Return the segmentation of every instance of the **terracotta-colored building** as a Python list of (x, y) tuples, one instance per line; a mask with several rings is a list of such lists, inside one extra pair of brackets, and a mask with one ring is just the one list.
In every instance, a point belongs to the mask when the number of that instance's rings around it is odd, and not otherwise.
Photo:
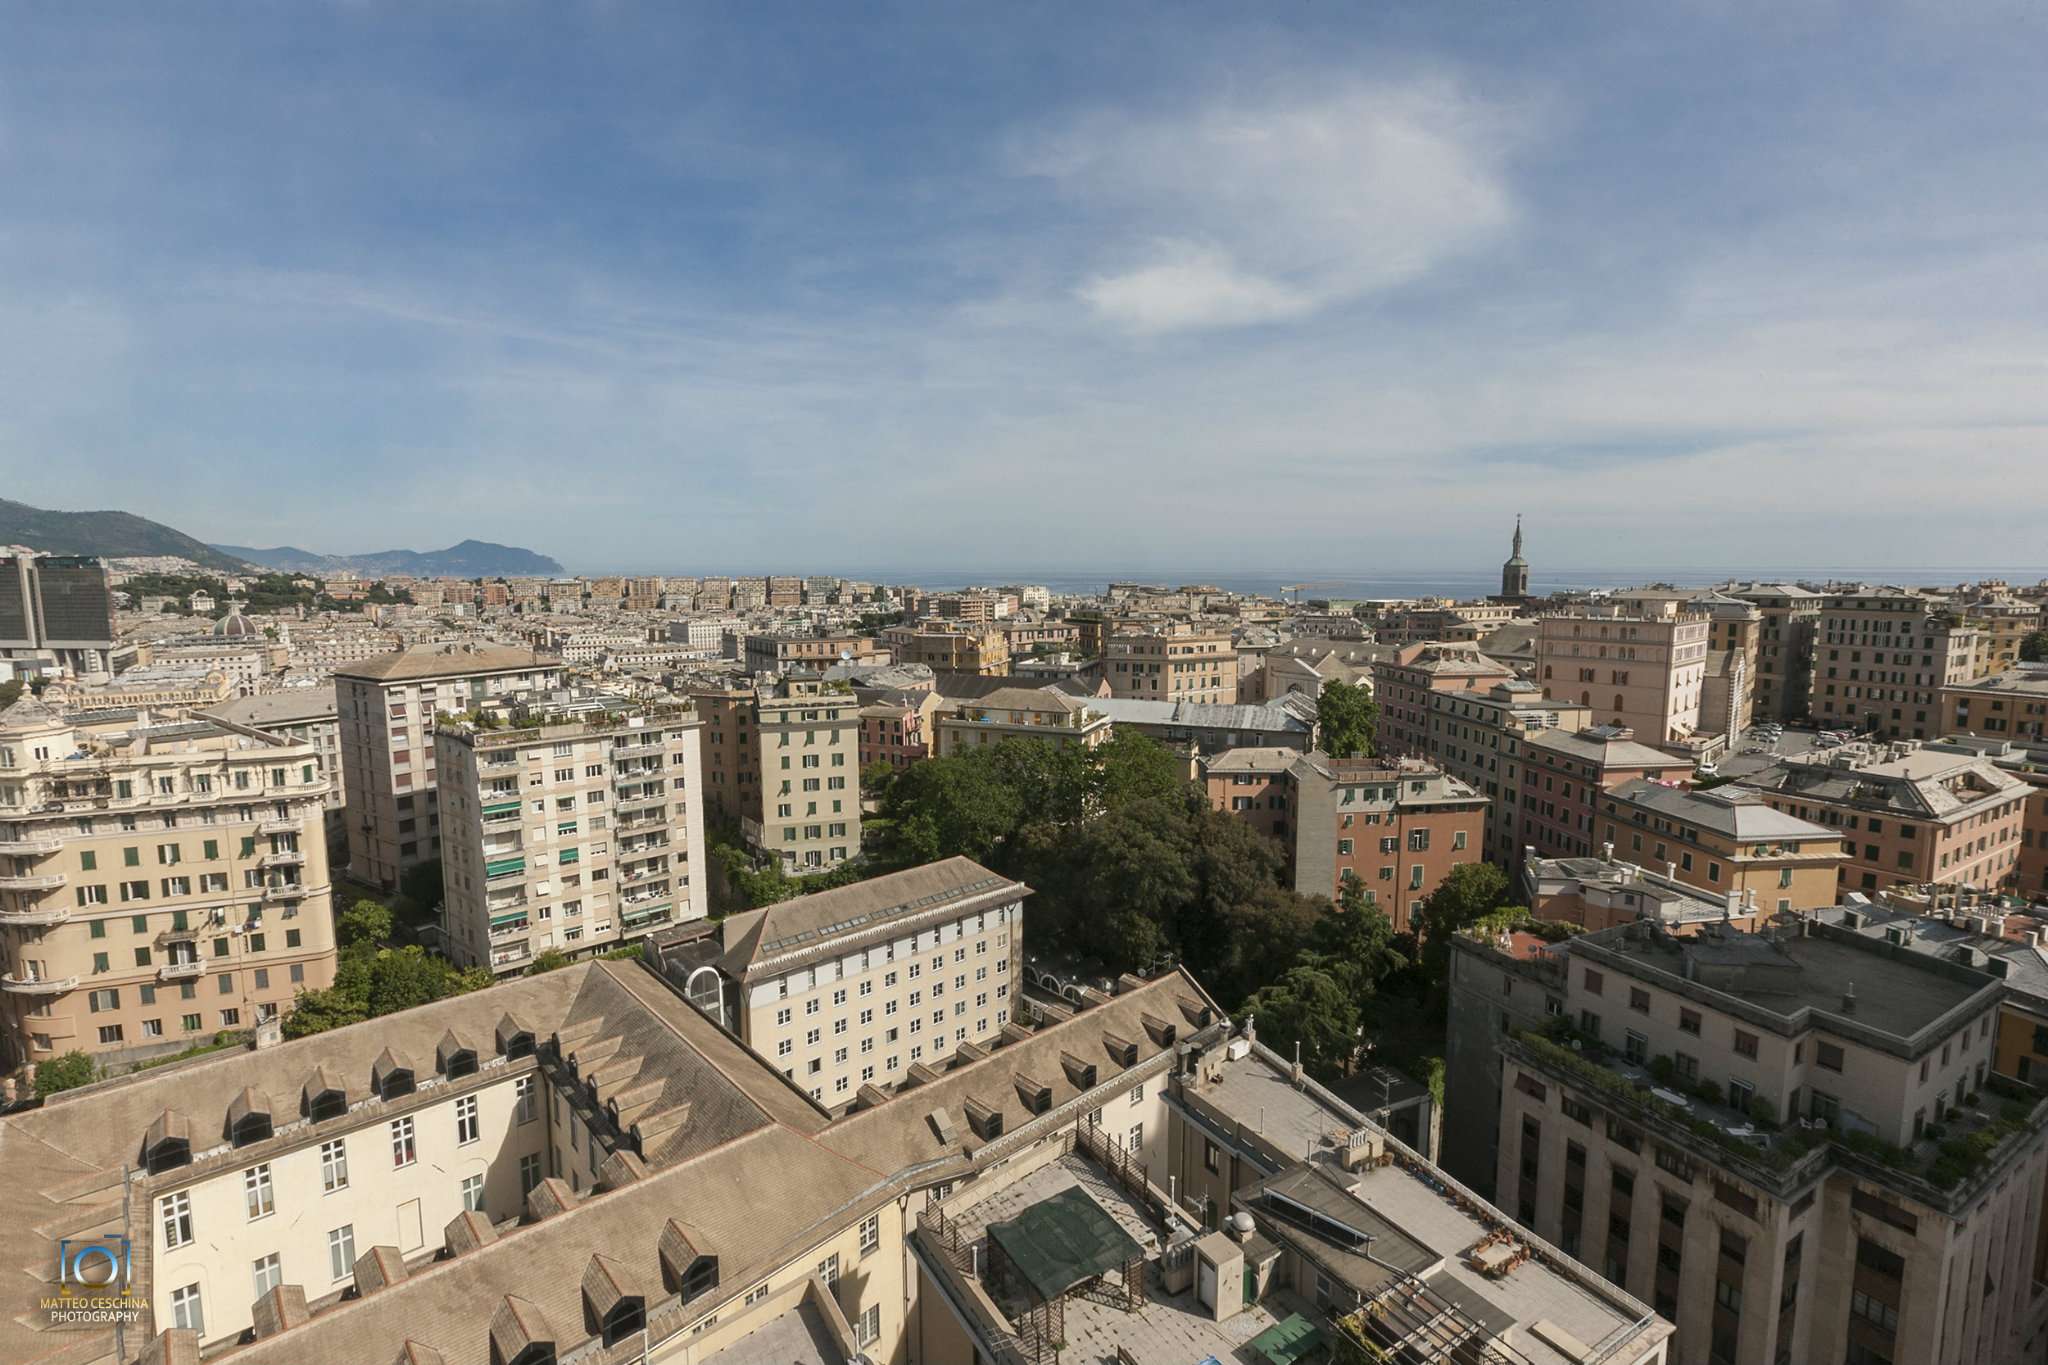
[(1515, 678), (1511, 668), (1482, 654), (1476, 644), (1428, 642), (1405, 646), (1391, 659), (1376, 664), (1373, 671), (1375, 699), (1380, 709), (1376, 747), (1383, 756), (1425, 757), (1431, 753), (1431, 698), (1435, 693), (1462, 691), (1484, 693)]
[(1517, 742), (1521, 778), (1519, 823), (1524, 844), (1542, 856), (1590, 855), (1595, 849), (1594, 827), (1595, 803), (1598, 794), (1636, 779), (1680, 780), (1689, 778), (1693, 770), (1691, 760), (1635, 742), (1627, 727), (1597, 726), (1573, 734), (1549, 729), (1525, 735)]
[(1292, 844), (1293, 767), (1303, 756), (1300, 750), (1282, 747), (1232, 749), (1199, 760), (1199, 775), (1211, 808), (1229, 814), (1271, 838)]
[(1712, 626), (1706, 613), (1674, 609), (1665, 614), (1556, 616), (1542, 619), (1536, 642), (1538, 678), (1548, 696), (1576, 699), (1606, 723), (1628, 726), (1640, 740), (1654, 745), (1689, 740), (1700, 730), (1700, 712)]
[(930, 755), (932, 716), (943, 702), (934, 691), (913, 692), (898, 693), (863, 706), (860, 711), (859, 751), (862, 770), (879, 762), (899, 771)]
[(1480, 860), (1487, 798), (1465, 784), (1421, 760), (1336, 759), (1312, 752), (1291, 767), (1295, 816), (1294, 885), (1298, 893), (1338, 896), (1347, 873), (1357, 877), (1400, 932), (1411, 929), (1424, 902), (1456, 864)]
[(1842, 832), (1849, 855), (1841, 870), (1841, 888), (1866, 892), (1936, 882), (1989, 888), (2009, 886), (2017, 876), (2028, 784), (1967, 747), (1899, 741), (1888, 744), (1846, 746), (1808, 759), (1787, 761), (1745, 780), (1778, 809)]
[(1942, 688), (1939, 712), (1943, 733), (1972, 735), (2026, 742), (2048, 741), (2048, 665), (2026, 665), (1977, 680)]

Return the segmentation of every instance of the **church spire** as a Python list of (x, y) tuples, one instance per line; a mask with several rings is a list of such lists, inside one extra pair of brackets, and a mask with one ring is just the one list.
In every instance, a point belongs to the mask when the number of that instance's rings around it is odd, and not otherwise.
[(1517, 558), (1521, 557), (1523, 548), (1521, 516), (1518, 512), (1512, 543), (1512, 555)]

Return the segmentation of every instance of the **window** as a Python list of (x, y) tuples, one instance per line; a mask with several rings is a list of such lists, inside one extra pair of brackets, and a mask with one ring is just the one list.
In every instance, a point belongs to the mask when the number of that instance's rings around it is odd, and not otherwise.
[(412, 1164), (417, 1158), (413, 1118), (405, 1117), (393, 1121), (390, 1126), (394, 1167), (403, 1167)]
[(351, 1277), (355, 1260), (353, 1232), (352, 1224), (328, 1231), (328, 1245), (330, 1256), (330, 1270), (332, 1279), (339, 1281)]
[(165, 1197), (161, 1202), (161, 1226), (165, 1249), (174, 1249), (190, 1244), (193, 1240), (193, 1222), (189, 1192), (179, 1192)]
[(817, 1266), (817, 1274), (828, 1290), (836, 1288), (840, 1270), (839, 1256), (835, 1252)]
[(1698, 1011), (1681, 1007), (1679, 1015), (1679, 1028), (1683, 1032), (1698, 1036), (1701, 1032), (1702, 1017)]
[(1630, 1008), (1636, 1012), (1649, 1013), (1651, 1006), (1651, 998), (1648, 991), (1638, 988), (1630, 987)]
[(1754, 1059), (1758, 1056), (1759, 1039), (1757, 1035), (1739, 1029), (1734, 1032), (1734, 1050), (1738, 1056)]
[(174, 1326), (189, 1329), (203, 1337), (204, 1333), (204, 1322), (200, 1288), (195, 1284), (174, 1290), (171, 1295)]
[(516, 1122), (520, 1124), (530, 1123), (536, 1119), (538, 1111), (536, 1078), (531, 1075), (519, 1077), (515, 1087), (516, 1101)]
[(542, 1180), (540, 1155), (535, 1153), (522, 1156), (519, 1162), (519, 1172), (522, 1197), (532, 1192)]
[(873, 1345), (879, 1338), (879, 1305), (871, 1305), (861, 1312), (857, 1320), (857, 1340), (861, 1346)]
[(1816, 1045), (1816, 1065), (1824, 1069), (1839, 1073), (1843, 1071), (1844, 1063), (1843, 1050), (1837, 1045), (1824, 1041), (1818, 1041)]
[(274, 1196), (270, 1165), (266, 1163), (244, 1170), (245, 1198), (248, 1218), (252, 1220), (268, 1216), (275, 1211)]
[(458, 1145), (465, 1145), (479, 1141), (480, 1131), (478, 1108), (478, 1100), (476, 1096), (464, 1096), (456, 1102), (456, 1134)]
[(322, 1144), (320, 1151), (321, 1157), (324, 1192), (332, 1192), (347, 1188), (349, 1183), (345, 1139), (335, 1139)]
[(879, 1229), (879, 1214), (870, 1216), (861, 1223), (859, 1230), (859, 1253), (864, 1257), (878, 1250), (880, 1244)]
[(252, 1281), (256, 1297), (260, 1298), (282, 1282), (280, 1256), (276, 1253), (271, 1253), (254, 1261), (252, 1268)]
[(480, 1213), (484, 1211), (484, 1177), (480, 1174), (475, 1174), (463, 1179), (461, 1186), (461, 1197), (463, 1208), (467, 1211)]

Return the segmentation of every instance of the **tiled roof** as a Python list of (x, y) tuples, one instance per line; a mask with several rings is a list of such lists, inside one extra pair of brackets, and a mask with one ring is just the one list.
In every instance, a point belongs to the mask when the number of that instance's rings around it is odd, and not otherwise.
[(524, 647), (483, 644), (438, 643), (414, 645), (387, 655), (336, 667), (334, 676), (386, 681), (468, 676), (473, 674), (560, 667), (561, 659)]

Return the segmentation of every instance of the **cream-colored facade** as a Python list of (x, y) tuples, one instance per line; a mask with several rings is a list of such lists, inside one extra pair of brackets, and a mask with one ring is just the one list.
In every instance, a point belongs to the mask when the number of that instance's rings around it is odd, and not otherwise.
[(720, 1020), (817, 1102), (838, 1111), (855, 1102), (863, 1087), (894, 1086), (908, 1074), (944, 1064), (963, 1047), (987, 1046), (1010, 1024), (1022, 947), (1022, 901), (1030, 889), (960, 857), (729, 916), (707, 932), (663, 935), (660, 950), (666, 974), (706, 1013)]
[(1885, 738), (1933, 739), (1943, 733), (1940, 700), (1942, 688), (1968, 682), (1976, 673), (1980, 632), (1952, 613), (1946, 602), (1896, 588), (1827, 596), (1815, 624), (1811, 713), (1816, 724), (1871, 731)]
[(1002, 688), (978, 698), (942, 705), (932, 714), (936, 757), (949, 757), (966, 749), (996, 743), (1009, 738), (1027, 738), (1063, 746), (1093, 747), (1109, 739), (1113, 726), (1109, 717), (1083, 700), (1051, 688)]
[(861, 853), (859, 776), (860, 703), (851, 691), (807, 676), (768, 679), (753, 687), (696, 691), (692, 697), (704, 724), (702, 756), (706, 797), (715, 816), (736, 822), (749, 846), (777, 858), (788, 872), (803, 873), (835, 867)]
[(485, 729), (466, 721), (437, 726), (444, 883), (443, 924), (451, 957), (461, 965), (487, 965), (500, 975), (519, 971), (544, 952), (580, 957), (619, 947), (669, 924), (701, 919), (709, 912), (702, 810), (699, 723), (691, 706), (633, 708), (577, 720), (546, 714), (519, 717), (517, 729)]
[(1105, 675), (1114, 697), (1231, 705), (1237, 700), (1238, 667), (1230, 630), (1186, 625), (1116, 631), (1105, 641)]
[[(1552, 960), (1553, 987), (1580, 1047), (1505, 1039), (1497, 1185), (1504, 1203), (1532, 1226), (1648, 1299), (1677, 1324), (1671, 1359), (1683, 1365), (1837, 1361), (1970, 1365), (2039, 1359), (2048, 1304), (2035, 1289), (2048, 1170), (2047, 1107), (2036, 1092), (2000, 1091), (1990, 1068), (2003, 986), (1996, 978), (1808, 921), (1803, 935), (1773, 940), (1710, 928), (1683, 939), (1637, 923), (1573, 939)], [(1986, 1130), (2007, 1109), (2016, 1115), (2011, 1131), (1970, 1166), (1942, 1166), (1946, 1139)], [(1689, 1093), (1675, 1106), (1663, 1074)], [(1674, 1069), (1652, 1074), (1652, 1058)]]
[(441, 855), (434, 747), (434, 724), (437, 713), (460, 715), (504, 694), (560, 686), (563, 677), (558, 660), (522, 648), (468, 645), (418, 645), (335, 670), (342, 761), (348, 798), (349, 872), (359, 880), (392, 890), (406, 869)]
[(1589, 708), (1599, 723), (1627, 725), (1639, 741), (1655, 746), (1691, 739), (1698, 730), (1710, 635), (1710, 619), (1703, 613), (1674, 612), (1661, 615), (1545, 617), (1536, 639), (1538, 678), (1547, 696), (1576, 701)]
[(0, 1010), (8, 1061), (40, 1063), (75, 1049), (118, 1063), (178, 1050), (225, 1030), (244, 1030), (288, 1010), (296, 993), (332, 984), (335, 954), (322, 809), (327, 783), (312, 747), (199, 721), (96, 731), (76, 726), (26, 697), (0, 716)]

